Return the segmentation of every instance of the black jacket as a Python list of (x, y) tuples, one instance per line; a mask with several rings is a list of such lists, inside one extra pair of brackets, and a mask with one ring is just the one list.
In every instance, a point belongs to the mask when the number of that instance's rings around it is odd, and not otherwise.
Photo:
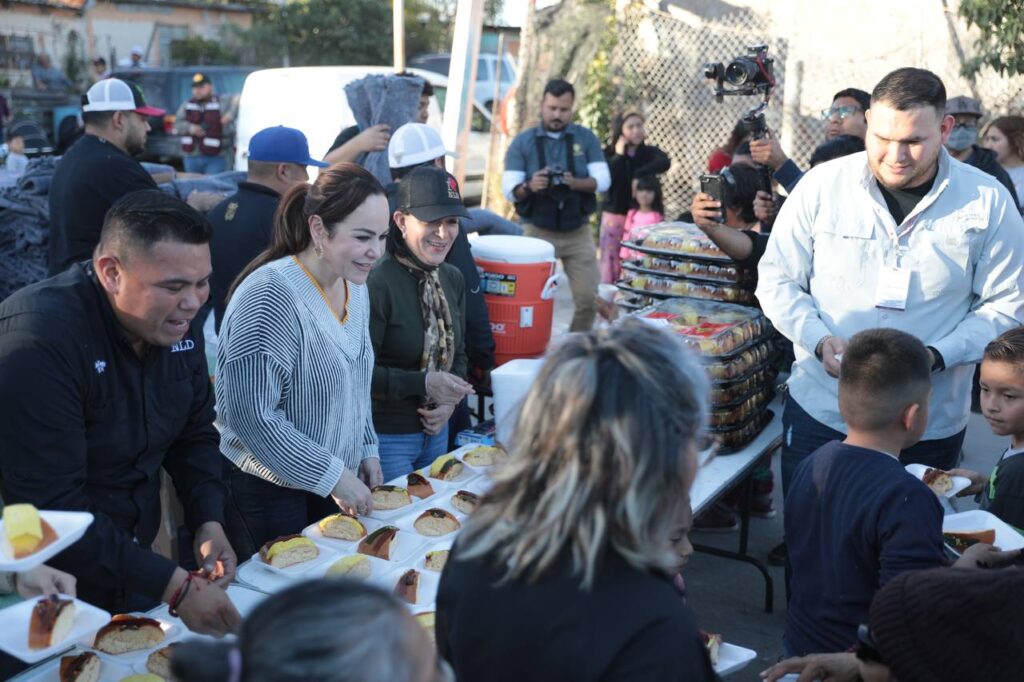
[(603, 552), (591, 591), (583, 591), (567, 560), (558, 562), (536, 582), (521, 580), (501, 582), (501, 572), (492, 566), (493, 558), (460, 559), (457, 543), (442, 574), (436, 600), (436, 637), (439, 654), (451, 663), (458, 680), (509, 682), (521, 680), (592, 682), (611, 680), (618, 682), (698, 682), (717, 679), (698, 633), (694, 616), (668, 577), (634, 569), (610, 549)]
[(1019, 198), (1017, 196), (1013, 182), (1003, 167), (997, 162), (995, 153), (988, 149), (973, 144), (973, 151), (970, 157), (965, 162), (991, 175), (1007, 188), (1011, 195), (1015, 206), (1020, 206)]
[(280, 197), (279, 193), (268, 187), (250, 182), (243, 182), (238, 184), (238, 192), (217, 205), (208, 215), (214, 229), (210, 245), (213, 273), (211, 280), (211, 296), (215, 318), (215, 326), (218, 333), (226, 310), (226, 297), (231, 285), (247, 264), (269, 246), (272, 238), (273, 219)]
[(98, 242), (105, 215), (113, 203), (128, 193), (142, 189), (157, 189), (156, 183), (138, 162), (109, 142), (90, 134), (84, 134), (68, 151), (58, 163), (52, 179), (49, 194), (50, 221), (48, 271), (50, 275), (55, 275), (75, 263), (90, 258)]
[[(454, 266), (462, 273), (465, 286), (465, 348), (468, 359), (468, 369), (471, 374), (474, 369), (489, 370), (495, 366), (495, 343), (491, 330), (488, 312), (481, 286), (480, 276), (473, 258), (466, 230), (460, 223), (460, 229), (445, 261)], [(397, 207), (397, 191), (398, 183), (389, 183), (385, 189), (389, 203), (389, 211), (392, 216)], [(391, 229), (397, 229), (392, 221)]]
[(96, 518), (82, 539), (47, 563), (77, 576), (79, 598), (111, 611), (125, 608), (114, 594), (122, 590), (159, 601), (176, 563), (149, 551), (161, 518), (159, 495), (161, 466), (171, 475), (192, 530), (209, 521), (223, 522), (226, 491), (221, 479), (222, 458), (214, 418), (214, 401), (200, 331), (196, 326), (174, 347), (151, 347), (141, 360), (131, 347), (89, 263), (79, 263), (59, 275), (20, 290), (0, 304), (0, 444), (0, 475), (5, 503), (29, 502), (41, 509), (91, 512)]
[(602, 211), (621, 215), (625, 215), (632, 206), (632, 180), (638, 176), (659, 174), (669, 170), (671, 163), (669, 157), (655, 145), (640, 144), (634, 156), (616, 154), (613, 146), (605, 148), (605, 155), (610, 170), (611, 184), (602, 204)]

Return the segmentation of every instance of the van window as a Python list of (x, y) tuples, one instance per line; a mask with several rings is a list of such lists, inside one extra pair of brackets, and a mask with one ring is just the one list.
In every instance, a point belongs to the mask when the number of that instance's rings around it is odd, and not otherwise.
[(489, 133), (491, 125), (490, 122), (479, 108), (480, 107), (474, 106), (471, 121), (471, 131), (476, 132)]
[(501, 83), (512, 83), (515, 79), (515, 74), (513, 69), (507, 58), (501, 60)]
[(483, 58), (479, 58), (477, 64), (477, 71), (476, 82), (482, 82), (491, 81), (493, 77), (490, 66), (490, 60)]

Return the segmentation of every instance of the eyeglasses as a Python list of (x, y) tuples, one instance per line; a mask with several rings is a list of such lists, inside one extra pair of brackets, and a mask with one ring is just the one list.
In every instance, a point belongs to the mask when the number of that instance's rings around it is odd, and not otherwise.
[(964, 129), (977, 130), (978, 127), (976, 122), (956, 122), (953, 127), (954, 130), (959, 129)]
[(869, 626), (865, 624), (859, 625), (857, 634), (859, 642), (855, 651), (856, 658), (862, 661), (876, 663), (884, 665), (881, 655), (871, 636)]
[(863, 110), (857, 105), (846, 105), (839, 107), (831, 107), (820, 112), (821, 119), (825, 121), (829, 120), (834, 116), (838, 116), (840, 120), (844, 120), (856, 113)]

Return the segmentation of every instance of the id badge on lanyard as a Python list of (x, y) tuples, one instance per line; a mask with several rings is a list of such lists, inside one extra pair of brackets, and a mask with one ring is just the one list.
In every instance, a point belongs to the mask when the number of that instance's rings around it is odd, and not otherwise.
[(910, 248), (900, 245), (900, 241), (904, 236), (908, 236), (915, 226), (916, 220), (913, 220), (902, 233), (897, 234), (886, 226), (891, 242), (891, 248), (887, 249), (883, 266), (879, 274), (875, 302), (875, 307), (879, 309), (902, 311), (906, 309), (911, 277), (911, 270), (904, 264), (904, 257), (908, 252)]

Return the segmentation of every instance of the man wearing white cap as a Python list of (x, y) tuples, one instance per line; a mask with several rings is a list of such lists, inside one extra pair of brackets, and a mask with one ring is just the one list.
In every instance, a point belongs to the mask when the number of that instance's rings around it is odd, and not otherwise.
[(164, 110), (147, 106), (140, 87), (122, 80), (110, 78), (95, 83), (82, 98), (82, 115), (86, 133), (71, 147), (58, 164), (52, 180), (49, 197), (50, 225), (48, 269), (51, 276), (64, 270), (73, 263), (90, 258), (97, 243), (107, 210), (119, 198), (135, 190), (157, 188), (153, 179), (133, 157), (144, 149), (149, 128), (147, 117), (164, 115)]
[(131, 48), (130, 58), (120, 60), (118, 65), (121, 67), (138, 68), (145, 68), (148, 66), (144, 59), (144, 48), (140, 45), (136, 45)]

